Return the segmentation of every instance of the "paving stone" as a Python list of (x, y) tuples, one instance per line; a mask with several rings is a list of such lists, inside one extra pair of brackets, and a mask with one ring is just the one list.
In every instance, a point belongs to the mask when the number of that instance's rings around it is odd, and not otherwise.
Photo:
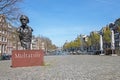
[(0, 80), (120, 80), (120, 56), (105, 56), (87, 55), (66, 55), (62, 56), (45, 56), (45, 66), (39, 66), (29, 67), (25, 67), (11, 68), (11, 62), (10, 60), (4, 61), (0, 61)]

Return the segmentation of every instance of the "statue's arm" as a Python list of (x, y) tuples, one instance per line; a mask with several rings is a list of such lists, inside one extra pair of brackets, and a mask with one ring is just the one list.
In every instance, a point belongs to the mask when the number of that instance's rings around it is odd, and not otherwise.
[(19, 34), (21, 29), (19, 28), (18, 28), (17, 28), (16, 32), (17, 31)]
[(17, 31), (20, 41), (22, 40), (21, 30), (20, 26), (18, 29), (17, 27)]

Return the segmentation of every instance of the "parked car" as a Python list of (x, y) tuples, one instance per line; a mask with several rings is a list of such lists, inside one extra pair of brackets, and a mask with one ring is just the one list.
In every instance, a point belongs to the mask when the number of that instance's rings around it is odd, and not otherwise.
[(11, 59), (11, 55), (4, 53), (3, 53), (1, 57), (1, 60), (10, 60)]
[(95, 50), (94, 53), (94, 55), (100, 55), (101, 54), (101, 50)]

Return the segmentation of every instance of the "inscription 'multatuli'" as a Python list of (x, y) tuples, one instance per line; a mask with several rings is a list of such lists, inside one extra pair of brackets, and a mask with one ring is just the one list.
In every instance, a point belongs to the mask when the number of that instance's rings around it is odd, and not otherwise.
[(28, 54), (27, 55), (24, 51), (24, 53), (20, 54), (22, 53), (17, 53), (15, 54), (15, 58), (39, 58), (41, 55), (39, 53), (33, 54), (32, 53)]

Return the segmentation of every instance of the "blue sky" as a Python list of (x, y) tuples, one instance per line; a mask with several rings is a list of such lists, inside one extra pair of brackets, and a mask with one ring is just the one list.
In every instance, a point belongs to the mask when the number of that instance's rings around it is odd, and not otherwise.
[(90, 32), (93, 31), (98, 31), (103, 27), (110, 23), (115, 21), (118, 18), (120, 18), (120, 0), (23, 0), (23, 2), (20, 6), (23, 13), (24, 14), (28, 16), (30, 20), (30, 22), (28, 25), (32, 27), (34, 31), (33, 34), (37, 36), (39, 36), (38, 35), (47, 37), (51, 39), (53, 43), (54, 44), (60, 47), (61, 46), (65, 43), (66, 39), (68, 41), (74, 40), (78, 35), (82, 34), (89, 35)]

